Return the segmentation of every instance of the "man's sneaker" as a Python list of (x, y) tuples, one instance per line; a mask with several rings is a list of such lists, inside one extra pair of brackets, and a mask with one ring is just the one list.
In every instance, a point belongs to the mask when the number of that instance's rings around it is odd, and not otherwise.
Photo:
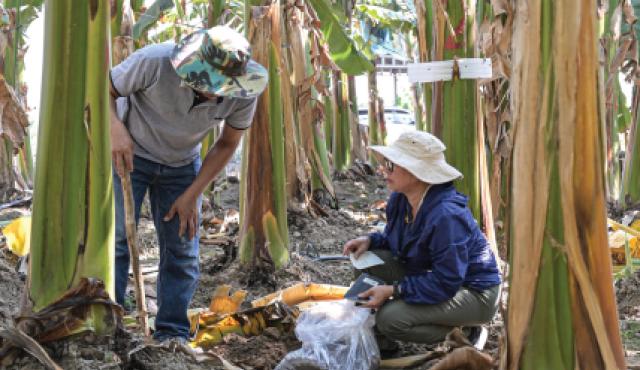
[(469, 333), (467, 337), (469, 341), (477, 350), (481, 351), (486, 344), (488, 337), (488, 330), (483, 326), (474, 326), (469, 328)]
[(183, 337), (173, 337), (169, 336), (171, 337), (155, 338), (153, 339), (159, 344), (166, 347), (169, 347), (177, 345), (184, 345), (188, 343), (187, 339)]

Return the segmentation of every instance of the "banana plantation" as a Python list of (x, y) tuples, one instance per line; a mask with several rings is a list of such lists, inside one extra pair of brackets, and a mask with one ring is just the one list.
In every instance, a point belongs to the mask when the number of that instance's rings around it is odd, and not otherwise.
[[(0, 369), (492, 369), (511, 370), (640, 369), (640, 0), (1, 0), (0, 5)], [(373, 271), (400, 265), (401, 278), (382, 278)], [(489, 315), (472, 304), (494, 291)], [(374, 283), (354, 293), (360, 281)]]

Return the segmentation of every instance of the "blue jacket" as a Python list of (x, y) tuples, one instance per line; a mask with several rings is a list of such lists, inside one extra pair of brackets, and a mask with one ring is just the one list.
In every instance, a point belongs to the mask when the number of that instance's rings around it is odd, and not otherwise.
[(409, 303), (436, 304), (452, 298), (461, 287), (481, 291), (500, 284), (501, 278), (493, 252), (467, 206), (467, 197), (457, 192), (452, 183), (432, 185), (424, 199), (413, 223), (408, 223), (406, 218), (410, 211), (410, 206), (406, 197), (400, 193), (392, 193), (386, 206), (387, 224), (383, 233), (370, 233), (371, 249), (388, 249), (404, 265), (406, 272), (405, 278), (399, 282), (402, 300)]

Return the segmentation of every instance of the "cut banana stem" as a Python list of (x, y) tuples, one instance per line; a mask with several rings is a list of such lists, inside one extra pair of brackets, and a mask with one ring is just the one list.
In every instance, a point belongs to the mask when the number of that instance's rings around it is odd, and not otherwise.
[(252, 307), (259, 307), (264, 306), (275, 300), (280, 300), (286, 304), (292, 306), (308, 301), (315, 301), (336, 300), (343, 299), (348, 287), (325, 284), (308, 284), (300, 283), (295, 285), (252, 301)]

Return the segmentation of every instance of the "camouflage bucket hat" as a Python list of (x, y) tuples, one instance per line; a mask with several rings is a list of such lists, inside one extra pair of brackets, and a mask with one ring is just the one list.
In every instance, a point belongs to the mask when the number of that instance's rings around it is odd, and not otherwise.
[(197, 31), (187, 36), (178, 43), (174, 49), (171, 58), (174, 69), (187, 85), (196, 90), (206, 92), (220, 96), (225, 96), (246, 98), (259, 95), (265, 88), (268, 81), (268, 72), (263, 66), (250, 59), (250, 46), (247, 40), (237, 32), (226, 26), (217, 26), (210, 29)]

